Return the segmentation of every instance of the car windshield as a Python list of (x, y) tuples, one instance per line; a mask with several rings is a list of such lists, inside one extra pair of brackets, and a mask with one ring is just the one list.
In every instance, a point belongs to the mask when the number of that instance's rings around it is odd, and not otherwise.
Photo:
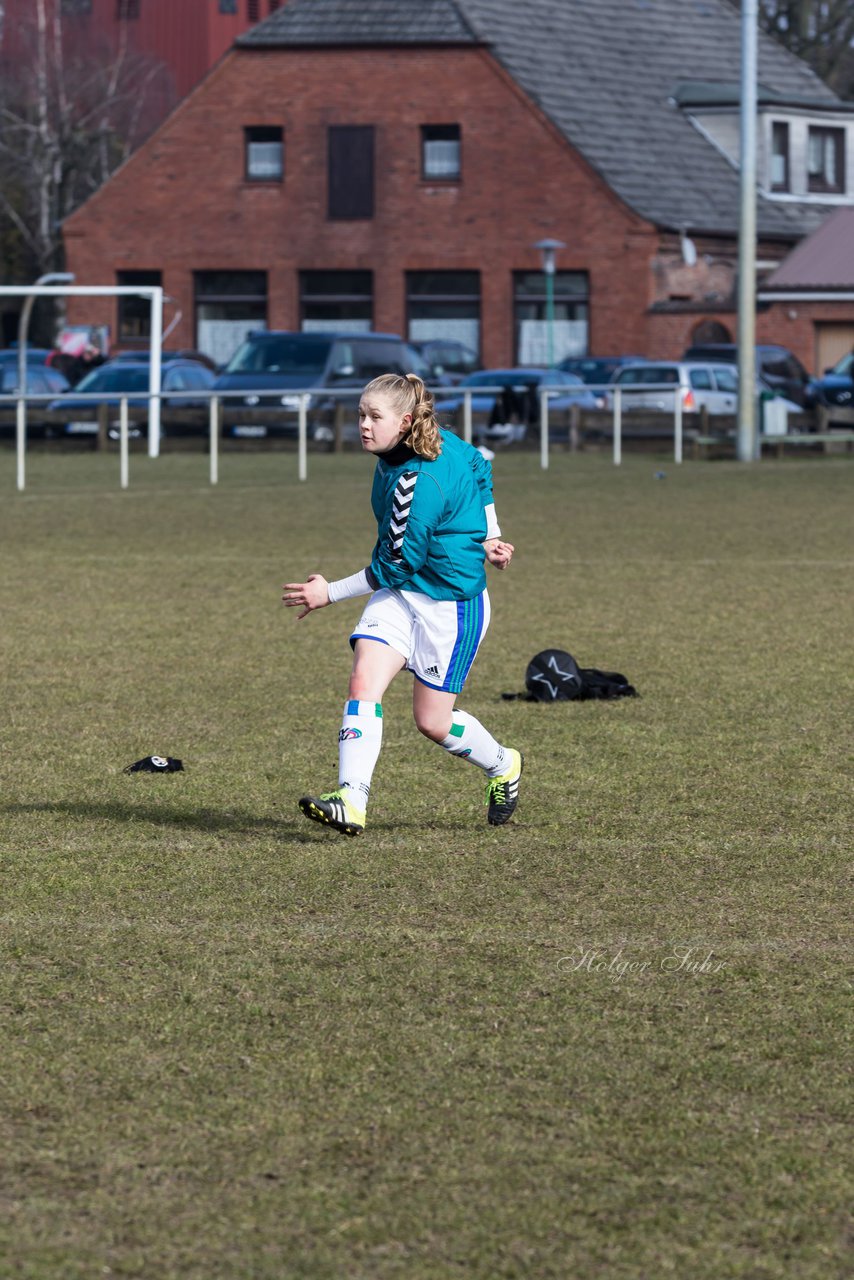
[(854, 352), (849, 352), (841, 358), (833, 368), (832, 372), (836, 375), (848, 375), (852, 374), (852, 363), (854, 363)]
[(612, 360), (580, 359), (565, 360), (561, 365), (563, 369), (577, 376), (587, 385), (607, 384), (616, 366), (616, 362)]
[(275, 335), (255, 337), (243, 343), (226, 367), (225, 373), (281, 373), (298, 375), (310, 378), (319, 377), (325, 369), (332, 342), (328, 337), (298, 334), (300, 335)]
[(649, 385), (678, 383), (679, 379), (678, 370), (672, 367), (648, 365), (649, 366), (629, 367), (621, 371), (616, 380), (620, 384), (645, 384)]
[(149, 387), (149, 367), (118, 365), (108, 365), (92, 371), (77, 384), (75, 391), (82, 393), (123, 393), (146, 392)]

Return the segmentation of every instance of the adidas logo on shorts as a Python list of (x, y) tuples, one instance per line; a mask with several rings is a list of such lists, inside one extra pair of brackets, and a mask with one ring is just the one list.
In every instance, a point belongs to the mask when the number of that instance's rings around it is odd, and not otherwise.
[(431, 666), (425, 669), (425, 675), (429, 676), (433, 676), (438, 678), (439, 674), (439, 670), (437, 666)]

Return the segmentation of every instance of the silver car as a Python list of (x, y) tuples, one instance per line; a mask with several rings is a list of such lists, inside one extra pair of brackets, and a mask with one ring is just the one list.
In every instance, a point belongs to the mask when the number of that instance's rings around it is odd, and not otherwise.
[[(698, 412), (704, 408), (710, 415), (733, 415), (737, 410), (738, 387), (737, 367), (731, 364), (715, 364), (704, 362), (660, 361), (625, 366), (615, 376), (613, 385), (621, 387), (622, 408), (628, 411), (635, 409), (656, 410), (673, 413), (675, 394), (681, 395), (683, 412)], [(613, 393), (609, 393), (609, 406), (613, 406)]]

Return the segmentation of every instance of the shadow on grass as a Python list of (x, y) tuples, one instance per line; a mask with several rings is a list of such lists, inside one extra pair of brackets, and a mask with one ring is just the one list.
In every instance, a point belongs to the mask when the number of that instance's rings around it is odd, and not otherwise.
[(297, 819), (261, 817), (242, 811), (202, 809), (194, 812), (176, 808), (153, 807), (119, 803), (69, 802), (19, 804), (0, 805), (0, 811), (11, 815), (44, 813), (62, 815), (83, 820), (106, 820), (121, 823), (145, 822), (160, 826), (184, 828), (208, 832), (225, 831), (240, 833), (276, 832), (298, 827)]
[[(80, 820), (105, 820), (117, 823), (150, 823), (157, 826), (180, 828), (205, 832), (230, 832), (238, 834), (277, 834), (306, 843), (338, 835), (319, 824), (308, 824), (303, 816), (262, 817), (240, 810), (219, 811), (205, 808), (194, 812), (182, 809), (118, 803), (81, 802), (17, 803), (0, 805), (0, 812), (11, 815), (36, 814), (52, 814)], [(371, 824), (371, 832), (388, 835), (398, 830), (412, 829), (425, 830), (425, 823), (417, 820), (378, 821)], [(449, 834), (462, 833), (470, 829), (470, 824), (453, 820), (441, 826)], [(436, 821), (430, 821), (429, 828), (440, 829)]]

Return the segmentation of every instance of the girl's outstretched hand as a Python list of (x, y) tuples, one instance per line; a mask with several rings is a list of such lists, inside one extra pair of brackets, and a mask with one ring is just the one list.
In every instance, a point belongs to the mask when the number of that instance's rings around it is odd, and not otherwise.
[(286, 607), (303, 607), (301, 612), (298, 616), (298, 621), (314, 610), (329, 605), (328, 585), (327, 581), (321, 574), (311, 574), (305, 583), (287, 583), (282, 586), (283, 594), (282, 599)]
[(493, 538), (483, 542), (486, 557), (490, 564), (500, 570), (506, 569), (510, 563), (515, 549), (514, 545), (497, 538)]

